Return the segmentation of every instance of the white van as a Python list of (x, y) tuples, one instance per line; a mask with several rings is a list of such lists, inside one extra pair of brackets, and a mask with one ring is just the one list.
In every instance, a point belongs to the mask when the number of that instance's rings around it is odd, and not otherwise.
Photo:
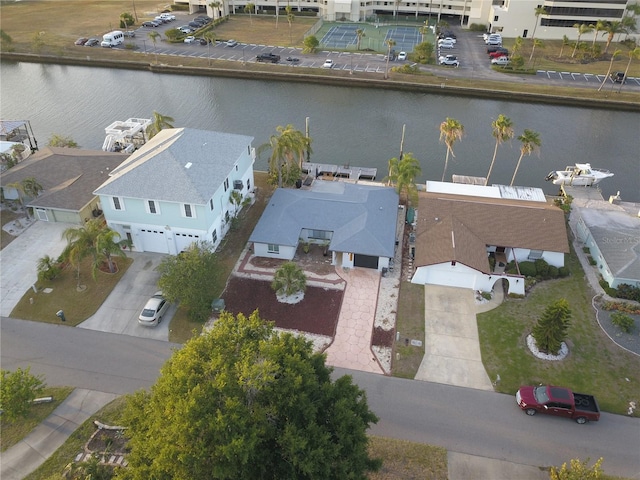
[(104, 35), (101, 44), (102, 47), (111, 47), (119, 45), (124, 42), (124, 35), (122, 31), (113, 31)]

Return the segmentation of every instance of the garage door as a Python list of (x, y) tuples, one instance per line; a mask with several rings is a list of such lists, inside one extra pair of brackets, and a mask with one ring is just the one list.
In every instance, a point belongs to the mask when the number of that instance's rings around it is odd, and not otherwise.
[(447, 272), (437, 271), (432, 271), (427, 274), (427, 279), (425, 283), (438, 285), (473, 289), (475, 284), (475, 274), (467, 272), (459, 272), (451, 271)]
[(378, 269), (378, 264), (379, 258), (376, 256), (371, 256), (355, 254), (354, 257), (354, 266), (359, 267), (363, 267), (367, 268)]
[(176, 247), (177, 252), (181, 252), (187, 249), (192, 243), (200, 240), (200, 236), (195, 234), (175, 233), (175, 237)]
[(140, 229), (139, 233), (141, 242), (143, 247), (143, 251), (149, 252), (164, 253), (169, 253), (164, 231), (160, 230), (150, 229)]

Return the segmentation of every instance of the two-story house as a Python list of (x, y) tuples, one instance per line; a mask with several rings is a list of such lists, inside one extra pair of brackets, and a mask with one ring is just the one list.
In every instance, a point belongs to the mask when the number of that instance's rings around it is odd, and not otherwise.
[(241, 135), (185, 128), (164, 129), (110, 173), (110, 178), (93, 193), (99, 196), (102, 210), (109, 226), (130, 242), (134, 250), (163, 253), (176, 254), (187, 248), (192, 242), (205, 241), (217, 246), (229, 229), (231, 221), (242, 206), (242, 201), (252, 194), (254, 187), (253, 165), (255, 161), (255, 151), (252, 147), (253, 137)]

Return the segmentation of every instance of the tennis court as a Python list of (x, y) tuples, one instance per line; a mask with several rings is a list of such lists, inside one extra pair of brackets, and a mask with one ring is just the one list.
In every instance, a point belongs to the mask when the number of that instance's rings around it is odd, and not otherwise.
[(348, 48), (348, 45), (357, 45), (357, 37), (356, 30), (361, 29), (366, 32), (366, 27), (359, 25), (338, 25), (336, 26), (331, 26), (328, 32), (324, 35), (320, 41), (320, 43), (328, 47), (331, 47), (344, 49)]
[(412, 27), (396, 26), (388, 29), (385, 38), (385, 43), (388, 39), (392, 39), (396, 42), (394, 49), (398, 51), (404, 51), (411, 52), (417, 44), (421, 43), (421, 35), (418, 28)]
[(371, 50), (379, 52), (386, 52), (388, 48), (385, 41), (392, 38), (396, 43), (393, 50), (411, 52), (417, 44), (421, 43), (422, 37), (418, 27), (410, 26), (383, 26), (379, 25), (362, 23), (352, 24), (332, 24), (326, 22), (319, 32), (321, 34), (320, 41), (322, 48), (332, 48), (344, 50), (355, 50), (358, 42), (357, 30), (361, 29), (364, 33), (361, 38), (360, 45), (360, 50)]

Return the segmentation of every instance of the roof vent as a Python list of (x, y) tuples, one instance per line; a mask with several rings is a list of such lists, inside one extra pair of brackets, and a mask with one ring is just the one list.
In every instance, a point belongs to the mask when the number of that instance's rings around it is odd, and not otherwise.
[(192, 162), (188, 162), (185, 166), (186, 169), (188, 169), (192, 166)]

